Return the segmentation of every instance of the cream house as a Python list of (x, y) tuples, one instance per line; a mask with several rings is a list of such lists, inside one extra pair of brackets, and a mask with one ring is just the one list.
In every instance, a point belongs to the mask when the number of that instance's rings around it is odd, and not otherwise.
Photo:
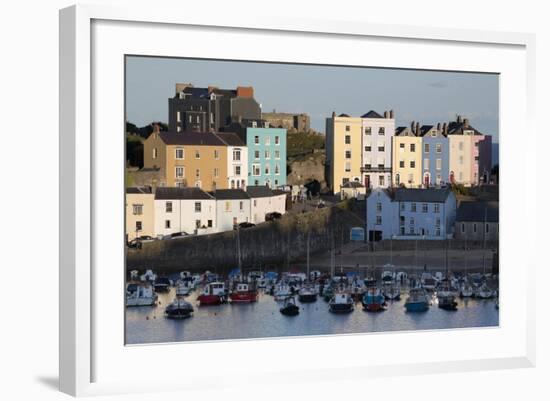
[(251, 206), (251, 212), (250, 221), (255, 224), (261, 223), (265, 221), (265, 216), (269, 213), (275, 212), (284, 214), (286, 210), (286, 192), (278, 190), (272, 190), (266, 186), (248, 186), (246, 192), (250, 198)]
[(157, 187), (155, 193), (154, 199), (155, 233), (158, 236), (166, 236), (174, 233), (185, 232), (188, 234), (205, 234), (215, 232), (217, 223), (216, 214), (216, 201), (212, 195), (198, 188), (192, 187), (185, 188), (169, 187)]
[(216, 209), (217, 231), (225, 231), (232, 230), (234, 226), (243, 222), (250, 222), (251, 206), (251, 200), (249, 195), (243, 189), (226, 189), (213, 191), (212, 195), (216, 200)]
[(152, 192), (151, 187), (131, 187), (126, 189), (126, 233), (127, 241), (131, 241), (137, 237), (146, 236), (155, 236), (154, 217), (154, 195)]

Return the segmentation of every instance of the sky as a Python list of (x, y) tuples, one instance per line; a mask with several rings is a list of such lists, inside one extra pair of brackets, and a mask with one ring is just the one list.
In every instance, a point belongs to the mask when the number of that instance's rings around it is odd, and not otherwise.
[(176, 82), (191, 83), (196, 87), (216, 86), (225, 89), (233, 89), (239, 86), (253, 86), (256, 100), (260, 103), (263, 112), (279, 112), (306, 113), (310, 115), (312, 128), (324, 133), (325, 120), (334, 111), (338, 114), (345, 113), (351, 116), (359, 116), (373, 109), (382, 115), (385, 110), (394, 109), (397, 126), (409, 126), (412, 120), (428, 125), (453, 120), (459, 115), (469, 119), (471, 125), (486, 134), (493, 136), (493, 142), (498, 142), (498, 74), (492, 74), (334, 66), (289, 64), (212, 60), (127, 56), (126, 61), (126, 108), (127, 120), (139, 126), (144, 126), (154, 121), (168, 122), (168, 98), (174, 96)]

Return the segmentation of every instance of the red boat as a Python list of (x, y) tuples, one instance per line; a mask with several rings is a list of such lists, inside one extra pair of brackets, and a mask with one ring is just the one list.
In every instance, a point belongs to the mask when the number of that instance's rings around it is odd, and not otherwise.
[(203, 291), (197, 298), (201, 306), (208, 305), (218, 305), (227, 301), (227, 293), (225, 288), (225, 284), (221, 282), (214, 282), (206, 284)]
[(250, 284), (246, 283), (237, 283), (233, 290), (229, 295), (230, 300), (233, 302), (256, 302), (258, 295), (256, 289), (251, 286)]

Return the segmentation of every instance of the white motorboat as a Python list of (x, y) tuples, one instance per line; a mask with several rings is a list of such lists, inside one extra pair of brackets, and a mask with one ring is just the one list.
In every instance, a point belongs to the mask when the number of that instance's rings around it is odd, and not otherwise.
[(128, 283), (126, 290), (126, 306), (152, 306), (156, 304), (157, 299), (157, 295), (154, 290), (154, 287), (149, 283), (137, 283)]
[(348, 293), (345, 292), (335, 293), (329, 304), (329, 311), (335, 313), (348, 313), (354, 311), (354, 302), (352, 298)]
[(183, 296), (188, 296), (192, 290), (191, 286), (190, 281), (186, 280), (180, 280), (177, 285), (176, 288), (176, 296), (180, 296), (185, 297)]
[(474, 291), (472, 286), (466, 281), (461, 285), (459, 295), (460, 293), (460, 297), (467, 298), (467, 297), (471, 297), (474, 295)]
[(275, 300), (280, 301), (281, 301), (292, 295), (293, 295), (291, 289), (289, 285), (285, 283), (280, 283), (276, 285), (274, 290), (273, 293)]
[(393, 300), (391, 301), (399, 300), (401, 296), (401, 291), (399, 286), (392, 284), (385, 284), (382, 290), (384, 297), (388, 300)]
[(146, 271), (140, 278), (141, 281), (153, 283), (156, 280), (157, 276), (151, 269), (147, 269)]
[(480, 287), (475, 290), (475, 296), (476, 298), (485, 299), (489, 299), (494, 297), (496, 293), (492, 290), (484, 283)]
[(422, 287), (426, 290), (431, 291), (435, 290), (435, 289), (437, 285), (437, 280), (433, 277), (431, 273), (424, 272), (421, 276), (421, 281)]

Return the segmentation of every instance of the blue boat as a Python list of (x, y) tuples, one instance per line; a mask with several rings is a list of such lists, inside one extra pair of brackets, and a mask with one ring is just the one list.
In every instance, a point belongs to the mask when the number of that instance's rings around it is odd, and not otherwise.
[(405, 303), (405, 307), (408, 312), (423, 312), (428, 310), (430, 305), (428, 297), (426, 291), (422, 288), (414, 288), (410, 290), (409, 295)]
[(385, 298), (379, 288), (375, 287), (370, 287), (365, 293), (362, 300), (362, 303), (365, 310), (374, 312), (383, 310), (385, 307)]

